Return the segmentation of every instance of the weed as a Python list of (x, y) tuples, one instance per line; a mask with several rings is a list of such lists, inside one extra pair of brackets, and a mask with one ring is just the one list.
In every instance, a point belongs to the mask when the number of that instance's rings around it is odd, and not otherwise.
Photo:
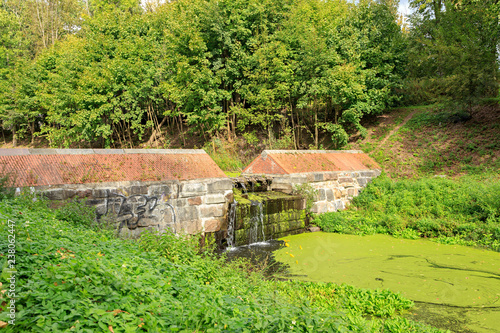
[[(116, 239), (111, 231), (89, 229), (86, 218), (78, 219), (79, 213), (84, 207), (76, 203), (56, 211), (49, 210), (43, 200), (32, 201), (28, 197), (0, 200), (0, 256), (6, 260), (9, 247), (7, 220), (15, 221), (16, 256), (16, 323), (4, 329), (9, 332), (95, 332), (99, 331), (132, 332), (140, 331), (157, 332), (177, 331), (196, 332), (381, 332), (387, 327), (397, 327), (398, 332), (441, 332), (403, 319), (397, 316), (412, 306), (412, 302), (387, 290), (367, 290), (344, 285), (303, 282), (265, 280), (260, 270), (249, 269), (246, 261), (226, 262), (223, 257), (199, 250), (197, 236), (184, 237), (170, 233), (144, 233), (139, 240)], [(0, 296), (1, 307), (0, 321), (9, 322), (5, 305), (9, 300), (4, 287)], [(5, 287), (9, 278), (9, 273), (4, 269), (0, 279)]]
[(306, 211), (310, 211), (313, 205), (317, 198), (318, 192), (318, 190), (313, 187), (309, 183), (306, 183), (302, 184), (298, 184), (294, 186), (293, 190), (293, 194), (301, 196), (302, 198), (306, 200)]
[(55, 218), (59, 220), (68, 222), (78, 227), (93, 228), (97, 226), (95, 220), (96, 213), (95, 212), (95, 208), (89, 206), (83, 201), (76, 200), (72, 200), (65, 203), (65, 204), (55, 210)]
[(399, 237), (412, 238), (417, 236), (432, 238), (452, 237), (459, 236), (465, 241), (472, 241), (478, 245), (493, 248), (500, 242), (500, 181), (496, 175), (485, 179), (478, 177), (464, 177), (459, 180), (452, 180), (438, 177), (413, 180), (392, 181), (385, 176), (381, 176), (368, 185), (353, 201), (350, 209), (344, 211), (319, 215), (313, 222), (321, 227), (324, 231), (357, 234), (367, 234), (366, 230), (376, 230)]
[(14, 182), (15, 184), (15, 179), (13, 175), (9, 173), (3, 173), (3, 176), (0, 176), (0, 200), (9, 198), (13, 198), (15, 194), (15, 189), (13, 186)]

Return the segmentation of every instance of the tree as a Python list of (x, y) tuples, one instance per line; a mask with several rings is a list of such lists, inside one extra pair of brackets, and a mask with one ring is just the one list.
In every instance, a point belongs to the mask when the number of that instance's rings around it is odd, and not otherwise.
[(46, 123), (42, 130), (53, 146), (68, 146), (74, 143), (86, 142), (98, 146), (111, 147), (117, 141), (123, 146), (134, 146), (134, 141), (143, 139), (147, 131), (153, 132), (158, 126), (157, 110), (165, 101), (157, 96), (161, 69), (156, 66), (160, 52), (155, 33), (151, 33), (147, 17), (120, 11), (96, 15), (87, 21), (82, 29), (81, 37), (72, 37), (41, 55), (37, 60), (41, 74), (45, 79), (40, 93), (43, 98), (43, 106), (47, 111)]
[(363, 135), (365, 131), (359, 122), (364, 115), (380, 113), (395, 101), (395, 89), (400, 86), (404, 72), (404, 40), (396, 23), (396, 16), (386, 4), (380, 4), (374, 1), (361, 1), (356, 6), (346, 1), (337, 1), (325, 2), (313, 0), (300, 1), (293, 9), (284, 31), (285, 39), (290, 47), (296, 66), (294, 70), (294, 94), (296, 104), (306, 119), (310, 117), (312, 128), (309, 130), (315, 141), (315, 146), (319, 147), (319, 132), (322, 128), (331, 134), (334, 147), (339, 148), (347, 143), (347, 130), (359, 130)]
[(412, 17), (411, 43), (409, 51), (410, 61), (410, 74), (412, 78), (422, 79), (428, 82), (432, 95), (436, 98), (455, 101), (468, 106), (469, 112), (472, 105), (482, 98), (496, 95), (498, 84), (497, 80), (498, 66), (498, 48), (500, 44), (500, 38), (498, 24), (498, 1), (492, 0), (479, 1), (471, 0), (435, 0), (431, 1), (415, 0), (410, 3), (416, 10)]
[(29, 128), (33, 139), (34, 129), (34, 122), (37, 112), (33, 110), (32, 95), (32, 86), (30, 66), (29, 62), (31, 53), (32, 41), (24, 35), (23, 26), (23, 16), (17, 11), (8, 6), (8, 3), (3, 3), (0, 7), (0, 111), (0, 117), (2, 128), (11, 131), (13, 139), (13, 145), (17, 146), (17, 141)]

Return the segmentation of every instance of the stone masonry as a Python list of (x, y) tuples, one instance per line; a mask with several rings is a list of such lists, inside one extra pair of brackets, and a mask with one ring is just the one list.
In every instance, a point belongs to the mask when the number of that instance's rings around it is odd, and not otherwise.
[(380, 175), (381, 171), (377, 163), (360, 151), (302, 151), (271, 150), (264, 151), (243, 171), (242, 175), (248, 177), (264, 177), (270, 185), (267, 190), (278, 191), (290, 194), (294, 193), (298, 185), (308, 184), (318, 192), (311, 211), (315, 213), (331, 212), (345, 209), (351, 200), (374, 178)]
[(96, 209), (96, 222), (116, 228), (122, 236), (137, 237), (143, 230), (154, 229), (160, 231), (169, 229), (177, 233), (186, 233), (190, 234), (216, 232), (225, 227), (228, 204), (233, 201), (232, 182), (203, 150), (196, 150), (78, 149), (0, 149), (0, 167), (3, 174), (11, 176), (13, 186), (20, 192), (22, 188), (26, 188), (53, 201), (56, 206), (68, 200), (83, 200)]
[(183, 233), (192, 234), (203, 232), (207, 233), (219, 231), (226, 223), (225, 216), (229, 202), (233, 200), (232, 182), (228, 179), (219, 178), (199, 180), (151, 182), (129, 181), (99, 184), (73, 184), (61, 185), (56, 188), (36, 188), (39, 193), (56, 203), (74, 199), (85, 200), (88, 205), (95, 207), (96, 211), (96, 219), (98, 223), (105, 224), (117, 229), (120, 235), (127, 237), (138, 237), (142, 231), (152, 229), (160, 231), (170, 230), (179, 234)]
[(362, 189), (374, 178), (380, 175), (380, 170), (368, 170), (366, 171), (322, 172), (301, 174), (289, 175), (275, 176), (272, 181), (271, 190), (292, 194), (297, 185), (308, 184), (317, 191), (316, 199), (310, 211), (316, 213), (332, 212), (345, 209), (349, 204), (353, 197), (357, 196)]

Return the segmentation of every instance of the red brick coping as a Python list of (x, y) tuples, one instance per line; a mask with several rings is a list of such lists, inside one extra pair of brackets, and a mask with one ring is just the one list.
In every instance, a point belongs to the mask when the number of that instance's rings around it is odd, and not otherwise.
[(187, 180), (213, 178), (228, 178), (204, 150), (185, 149), (44, 149), (0, 149), (0, 176), (9, 175), (12, 187), (37, 186), (112, 182), (125, 181), (153, 181), (176, 180)]
[(249, 165), (245, 169), (242, 174), (257, 174), (276, 175), (318, 172), (345, 171), (355, 171), (381, 169), (379, 165), (367, 155), (360, 151), (350, 150), (343, 151), (321, 150), (265, 150)]

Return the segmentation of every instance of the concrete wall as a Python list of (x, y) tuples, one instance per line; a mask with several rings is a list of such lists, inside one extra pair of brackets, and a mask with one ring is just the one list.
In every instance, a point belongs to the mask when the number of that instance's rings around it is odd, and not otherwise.
[(225, 227), (228, 203), (233, 201), (232, 183), (230, 179), (219, 178), (199, 180), (148, 182), (133, 181), (97, 184), (59, 185), (55, 188), (49, 187), (40, 187), (36, 189), (49, 199), (56, 203), (71, 199), (86, 199), (86, 203), (96, 208), (97, 223), (106, 224), (117, 229), (122, 236), (131, 237), (137, 237), (143, 230), (152, 229), (160, 231), (170, 229), (177, 233), (186, 233), (193, 234), (203, 232), (215, 232)]

